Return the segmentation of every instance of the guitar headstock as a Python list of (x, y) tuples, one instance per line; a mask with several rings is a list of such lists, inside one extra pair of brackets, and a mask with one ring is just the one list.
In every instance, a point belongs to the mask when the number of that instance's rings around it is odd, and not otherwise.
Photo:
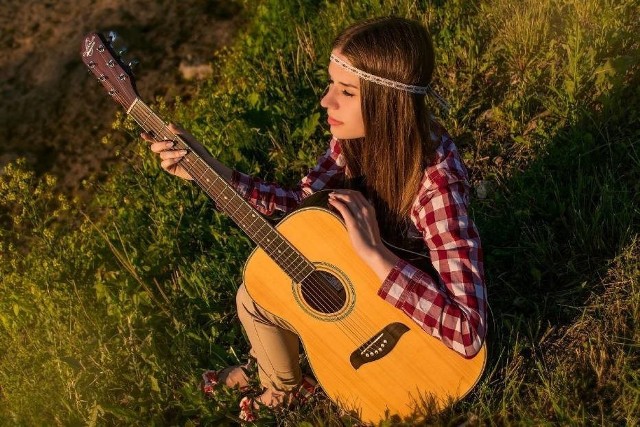
[(127, 110), (128, 110), (138, 96), (130, 66), (124, 64), (119, 56), (114, 50), (112, 43), (116, 35), (112, 33), (109, 40), (100, 34), (96, 33), (90, 33), (84, 37), (81, 49), (82, 60), (89, 69), (97, 78), (111, 96)]

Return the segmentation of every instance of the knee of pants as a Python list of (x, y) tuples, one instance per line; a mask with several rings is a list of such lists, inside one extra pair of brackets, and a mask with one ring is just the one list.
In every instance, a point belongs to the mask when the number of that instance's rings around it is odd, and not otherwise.
[(247, 292), (244, 283), (238, 289), (236, 296), (236, 306), (238, 315), (242, 323), (244, 324), (244, 320), (248, 318), (249, 313), (248, 309), (254, 304), (253, 301)]

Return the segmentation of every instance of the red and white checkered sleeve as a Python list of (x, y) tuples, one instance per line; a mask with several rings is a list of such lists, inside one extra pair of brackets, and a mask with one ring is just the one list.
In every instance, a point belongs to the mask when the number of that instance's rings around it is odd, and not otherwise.
[(318, 159), (318, 163), (308, 173), (295, 187), (288, 189), (283, 187), (276, 183), (266, 182), (234, 170), (232, 176), (232, 185), (236, 191), (261, 213), (265, 215), (272, 215), (276, 210), (287, 213), (295, 209), (304, 198), (316, 191), (326, 188), (332, 188), (342, 181), (344, 170), (340, 156), (340, 148), (338, 140), (332, 139), (326, 152)]
[(467, 188), (463, 181), (441, 185), (421, 197), (420, 208), (413, 211), (413, 218), (427, 245), (433, 266), (440, 276), (437, 281), (425, 272), (402, 260), (395, 265), (378, 292), (380, 296), (402, 310), (425, 330), (442, 341), (446, 345), (467, 358), (475, 356), (482, 347), (486, 330), (486, 294), (481, 244), (477, 230), (467, 212), (468, 199)]

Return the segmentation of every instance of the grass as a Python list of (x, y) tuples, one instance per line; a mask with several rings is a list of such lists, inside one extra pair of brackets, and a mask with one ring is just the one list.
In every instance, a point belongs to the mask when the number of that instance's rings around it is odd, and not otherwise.
[[(638, 73), (640, 16), (634, 1), (577, 0), (513, 1), (385, 2), (372, 0), (325, 2), (264, 0), (245, 8), (248, 25), (233, 47), (213, 57), (216, 73), (191, 102), (155, 106), (162, 116), (181, 123), (205, 143), (213, 154), (242, 171), (294, 183), (325, 147), (328, 134), (319, 123), (318, 99), (326, 78), (326, 60), (332, 38), (345, 24), (373, 15), (395, 14), (420, 19), (430, 26), (437, 47), (439, 65), (435, 85), (452, 106), (448, 116), (438, 111), (464, 156), (477, 192), (472, 211), (483, 238), (490, 306), (489, 361), (483, 380), (469, 397), (426, 422), (439, 425), (638, 425), (640, 409), (639, 301), (640, 87)], [(52, 178), (36, 176), (22, 161), (7, 166), (0, 177), (0, 423), (10, 425), (88, 425), (135, 424), (234, 425), (238, 395), (224, 391), (216, 400), (203, 399), (197, 388), (201, 371), (242, 360), (248, 349), (234, 313), (234, 296), (251, 243), (195, 188), (166, 175), (136, 136), (134, 124), (122, 118), (116, 122), (117, 132), (130, 131), (132, 143), (125, 145), (107, 140), (123, 161), (107, 181), (91, 183), (92, 203), (81, 205), (56, 193)], [(294, 411), (269, 416), (263, 424), (340, 426), (353, 424), (323, 399)]]

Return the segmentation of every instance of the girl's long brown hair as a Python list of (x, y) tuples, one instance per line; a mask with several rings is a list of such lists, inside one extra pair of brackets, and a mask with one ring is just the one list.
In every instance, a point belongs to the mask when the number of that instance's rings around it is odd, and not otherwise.
[[(399, 224), (407, 218), (421, 182), (425, 167), (435, 151), (434, 143), (430, 137), (430, 114), (424, 96), (384, 86), (360, 78), (360, 92), (365, 134), (364, 138), (352, 140), (342, 140), (341, 144), (350, 177), (362, 177), (367, 191), (374, 202), (379, 219), (388, 224)], [(431, 38), (427, 30), (420, 23), (402, 18), (388, 17), (364, 21), (347, 28), (334, 41), (333, 48), (343, 54), (355, 67), (372, 74), (407, 84), (425, 86), (431, 82), (434, 66), (434, 54)]]

